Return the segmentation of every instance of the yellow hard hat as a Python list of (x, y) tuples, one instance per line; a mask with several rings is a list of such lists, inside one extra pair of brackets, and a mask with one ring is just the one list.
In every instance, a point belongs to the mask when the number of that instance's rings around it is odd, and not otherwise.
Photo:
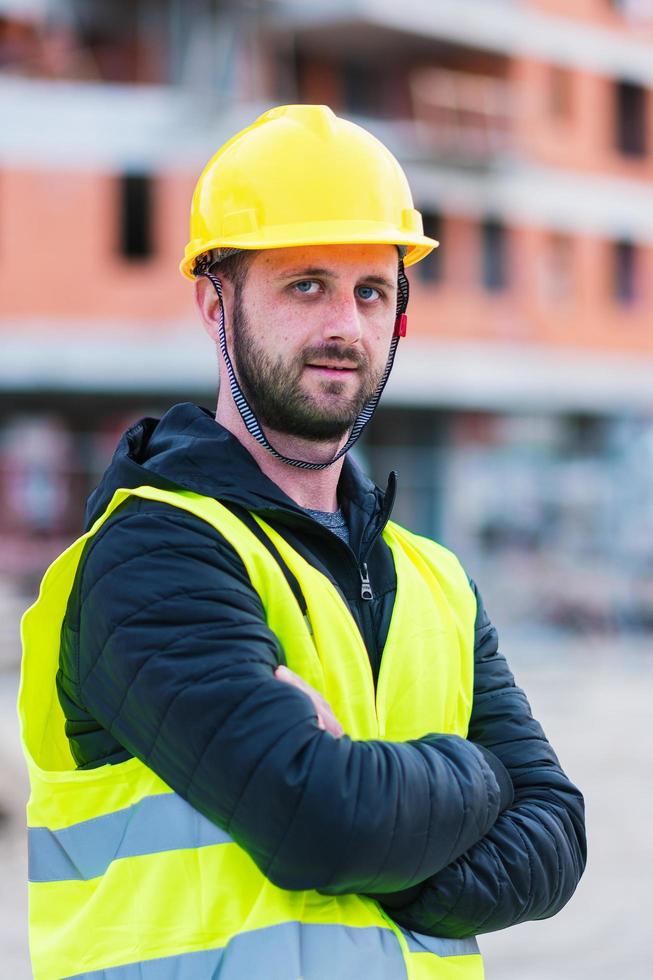
[(405, 246), (404, 265), (411, 265), (428, 255), (439, 242), (424, 236), (421, 214), (415, 209), (405, 173), (389, 150), (364, 128), (336, 116), (328, 106), (294, 105), (272, 108), (222, 146), (205, 167), (197, 183), (191, 204), (190, 237), (179, 270), (191, 280), (196, 258), (212, 249), (264, 249), (319, 244), (379, 243)]

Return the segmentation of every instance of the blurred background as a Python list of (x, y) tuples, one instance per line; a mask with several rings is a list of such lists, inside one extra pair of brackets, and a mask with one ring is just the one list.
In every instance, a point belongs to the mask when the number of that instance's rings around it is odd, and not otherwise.
[(356, 455), (380, 484), (392, 468), (400, 473), (396, 519), (453, 547), (481, 589), (510, 661), (570, 774), (586, 792), (591, 851), (588, 873), (568, 908), (551, 922), (524, 925), (484, 940), (488, 980), (638, 980), (650, 977), (648, 868), (653, 851), (646, 821), (652, 799), (649, 721), (653, 679), (653, 0), (172, 0), (0, 0), (0, 862), (0, 975), (20, 980), (30, 976), (26, 948), (23, 816), (26, 788), (15, 725), (19, 615), (33, 599), (45, 566), (81, 531), (83, 507), (126, 425), (185, 400), (215, 407), (215, 353), (196, 320), (190, 289), (175, 269), (185, 245), (190, 194), (201, 167), (222, 142), (274, 103), (321, 102), (375, 132), (403, 162), (428, 234), (440, 239), (442, 248), (411, 271), (410, 325), (381, 407)]

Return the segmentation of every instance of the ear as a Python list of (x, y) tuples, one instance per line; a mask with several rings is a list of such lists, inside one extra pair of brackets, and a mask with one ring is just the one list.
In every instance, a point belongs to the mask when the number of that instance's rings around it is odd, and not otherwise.
[(195, 282), (195, 301), (205, 329), (214, 342), (218, 343), (218, 334), (220, 315), (220, 300), (212, 283), (203, 276), (199, 276)]

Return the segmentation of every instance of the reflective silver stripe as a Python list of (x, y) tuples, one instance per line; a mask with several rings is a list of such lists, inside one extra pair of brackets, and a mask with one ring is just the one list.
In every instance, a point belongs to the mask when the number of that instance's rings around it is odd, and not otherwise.
[(233, 938), (226, 947), (151, 960), (74, 975), (75, 980), (265, 980), (361, 980), (366, 977), (375, 980), (407, 980), (407, 971), (399, 943), (391, 929), (372, 927), (358, 928), (327, 924), (322, 925), (291, 922), (280, 925), (242, 933)]
[(459, 940), (438, 938), (411, 931), (401, 929), (410, 951), (422, 953), (426, 952), (433, 953), (440, 957), (449, 957), (471, 955), (481, 955), (476, 938), (471, 938)]
[(169, 793), (146, 797), (133, 806), (55, 831), (40, 827), (28, 827), (28, 847), (29, 851), (28, 874), (30, 882), (44, 882), (70, 880), (87, 880), (103, 875), (113, 860), (166, 851), (229, 843), (232, 839), (175, 793)]

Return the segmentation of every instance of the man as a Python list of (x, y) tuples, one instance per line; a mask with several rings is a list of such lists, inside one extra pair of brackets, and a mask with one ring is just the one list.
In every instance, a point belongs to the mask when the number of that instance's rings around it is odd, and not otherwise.
[(127, 432), (88, 507), (87, 532), (47, 572), (39, 602), (24, 616), (23, 734), (33, 787), (29, 806), (31, 943), (36, 978), (271, 978), (279, 980), (374, 977), (478, 980), (484, 973), (474, 935), (556, 913), (574, 892), (585, 862), (582, 797), (566, 777), (507, 667), (479, 597), (452, 554), (390, 522), (396, 478), (383, 493), (345, 455), (374, 412), (406, 324), (408, 286), (403, 270), (438, 244), (423, 235), (404, 175), (391, 154), (369, 134), (320, 106), (289, 106), (270, 111), (220, 149), (198, 180), (182, 271), (195, 285), (198, 311), (219, 352), (220, 384), (216, 416), (191, 404), (175, 405), (160, 421), (144, 419)]

